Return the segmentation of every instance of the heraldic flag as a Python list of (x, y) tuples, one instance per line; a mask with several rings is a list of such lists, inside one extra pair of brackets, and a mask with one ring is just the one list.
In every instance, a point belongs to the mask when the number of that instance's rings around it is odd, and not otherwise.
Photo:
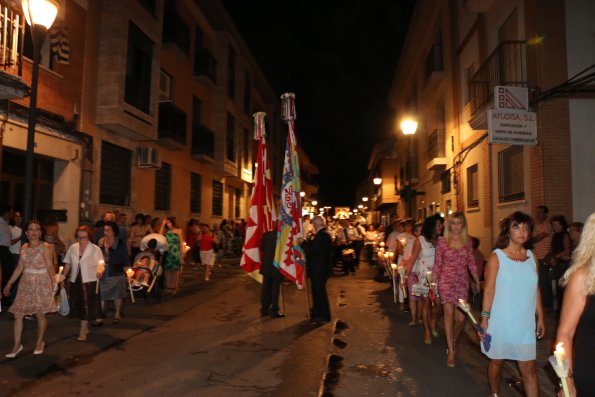
[(295, 94), (287, 93), (282, 96), (283, 118), (287, 121), (288, 129), (287, 147), (286, 147), (280, 199), (281, 205), (278, 221), (277, 241), (274, 264), (284, 276), (295, 283), (299, 289), (303, 288), (304, 276), (304, 255), (298, 239), (303, 235), (302, 230), (301, 213), (302, 209), (300, 193), (301, 188), (300, 181), (299, 163), (296, 148), (296, 141), (294, 129), (295, 109)]
[(262, 112), (254, 113), (255, 139), (259, 141), (258, 148), (257, 161), (254, 184), (253, 188), (245, 238), (240, 266), (252, 277), (257, 281), (262, 283), (262, 276), (259, 272), (261, 265), (262, 256), (260, 250), (262, 237), (265, 232), (271, 231), (273, 227), (274, 213), (272, 194), (272, 187), (271, 174), (266, 145), (266, 137), (265, 124), (264, 120), (266, 113)]

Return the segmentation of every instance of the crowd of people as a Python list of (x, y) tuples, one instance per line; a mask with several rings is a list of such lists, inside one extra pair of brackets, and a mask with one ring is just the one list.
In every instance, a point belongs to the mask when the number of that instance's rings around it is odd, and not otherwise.
[(176, 295), (179, 288), (180, 276), (184, 263), (201, 264), (204, 268), (205, 280), (209, 282), (218, 253), (239, 256), (237, 239), (242, 239), (243, 222), (223, 222), (221, 227), (215, 224), (212, 231), (208, 225), (193, 219), (188, 224), (185, 232), (177, 226), (175, 217), (159, 218), (137, 213), (132, 224), (127, 224), (126, 213), (108, 212), (94, 225), (81, 225), (75, 231), (73, 244), (67, 247), (60, 237), (58, 223), (49, 221), (44, 225), (34, 219), (21, 226), (21, 213), (4, 204), (0, 208), (0, 251), (2, 291), (2, 306), (14, 315), (14, 345), (6, 357), (13, 358), (23, 351), (22, 339), (23, 319), (36, 317), (38, 334), (33, 354), (42, 354), (44, 350), (44, 336), (47, 326), (46, 314), (57, 312), (61, 287), (68, 292), (70, 315), (80, 319), (80, 330), (76, 340), (85, 342), (92, 326), (102, 327), (106, 313), (106, 302), (113, 302), (114, 312), (112, 324), (117, 324), (122, 320), (124, 299), (133, 285), (144, 293), (145, 298), (160, 298), (162, 293)]
[[(322, 325), (332, 318), (325, 285), (336, 264), (346, 276), (356, 273), (360, 256), (372, 263), (394, 262), (393, 270), (377, 266), (399, 282), (398, 302), (401, 309), (410, 313), (409, 326), (423, 325), (423, 343), (431, 344), (440, 337), (438, 324), (441, 316), (446, 346), (446, 367), (456, 367), (457, 342), (463, 330), (466, 314), (456, 307), (471, 296), (480, 296), (480, 340), (491, 337), (491, 344), (482, 344), (482, 352), (489, 358), (488, 380), (493, 397), (499, 394), (501, 369), (505, 360), (517, 361), (527, 397), (540, 395), (535, 365), (537, 341), (545, 334), (544, 311), (561, 309), (557, 339), (567, 347), (570, 372), (569, 385), (573, 395), (586, 395), (585, 391), (595, 390), (590, 357), (595, 350), (592, 336), (595, 328), (595, 212), (583, 223), (568, 223), (563, 216), (554, 216), (548, 221), (548, 207), (538, 206), (535, 218), (517, 211), (499, 222), (500, 230), (492, 252), (486, 260), (478, 249), (480, 239), (470, 236), (463, 212), (452, 213), (445, 220), (437, 213), (416, 224), (412, 219), (397, 219), (390, 225), (365, 225), (359, 221), (325, 219), (320, 216), (304, 219), (304, 234), (301, 240), (312, 290), (311, 318)], [(226, 222), (212, 227), (191, 219), (185, 231), (177, 227), (175, 218), (163, 219), (137, 214), (129, 226), (125, 215), (109, 212), (93, 226), (81, 225), (75, 230), (75, 242), (67, 248), (59, 236), (57, 223), (42, 224), (34, 219), (21, 226), (21, 215), (8, 206), (0, 206), (0, 252), (3, 304), (14, 316), (14, 344), (6, 357), (15, 358), (22, 350), (23, 318), (34, 315), (38, 323), (34, 354), (43, 354), (46, 314), (57, 311), (57, 301), (54, 297), (58, 288), (68, 286), (71, 314), (80, 319), (79, 341), (86, 341), (92, 326), (102, 326), (105, 315), (105, 301), (114, 301), (113, 325), (120, 322), (128, 282), (149, 288), (157, 262), (164, 268), (160, 288), (172, 294), (178, 292), (180, 271), (185, 262), (204, 264), (207, 282), (219, 255), (238, 255), (236, 245), (242, 246), (244, 223)], [(283, 317), (278, 305), (279, 285), (282, 279), (272, 263), (276, 238), (274, 231), (263, 237), (263, 284), (261, 316)], [(133, 282), (125, 271), (136, 269)]]

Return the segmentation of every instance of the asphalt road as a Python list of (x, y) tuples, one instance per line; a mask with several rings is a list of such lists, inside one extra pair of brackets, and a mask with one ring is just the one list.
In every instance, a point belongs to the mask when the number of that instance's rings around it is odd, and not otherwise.
[[(456, 368), (446, 368), (445, 341), (441, 336), (430, 346), (424, 344), (421, 327), (407, 327), (409, 317), (393, 303), (390, 284), (373, 282), (373, 270), (363, 262), (357, 276), (334, 276), (328, 283), (334, 322), (323, 326), (311, 325), (307, 318), (306, 294), (291, 285), (283, 286), (286, 317), (281, 319), (259, 318), (259, 285), (232, 265), (217, 269), (210, 283), (202, 282), (202, 274), (189, 266), (185, 272), (181, 293), (158, 304), (146, 306), (142, 301), (125, 306), (125, 317), (119, 325), (111, 324), (109, 316), (104, 327), (92, 331), (87, 342), (74, 341), (79, 321), (51, 315), (45, 355), (32, 356), (36, 322), (27, 322), (24, 336), (25, 352), (14, 361), (0, 357), (0, 396), (220, 396), (306, 396), (489, 396), (485, 371), (487, 362), (476, 345), (466, 338), (459, 345)], [(12, 333), (10, 317), (5, 313), (0, 316), (0, 345), (8, 352)], [(520, 396), (514, 388), (503, 385), (502, 396)], [(514, 377), (511, 371), (503, 377)]]

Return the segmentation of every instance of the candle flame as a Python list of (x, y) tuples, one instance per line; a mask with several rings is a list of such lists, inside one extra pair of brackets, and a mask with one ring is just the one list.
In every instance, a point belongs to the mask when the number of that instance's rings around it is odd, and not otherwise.
[(394, 271), (397, 267), (397, 265), (395, 263), (391, 263), (391, 267)]
[(134, 271), (130, 268), (126, 270), (126, 273), (129, 278), (130, 278), (134, 275)]
[(555, 352), (556, 350), (556, 352), (564, 354), (565, 352), (564, 345), (563, 347), (563, 342), (559, 342), (556, 346)]

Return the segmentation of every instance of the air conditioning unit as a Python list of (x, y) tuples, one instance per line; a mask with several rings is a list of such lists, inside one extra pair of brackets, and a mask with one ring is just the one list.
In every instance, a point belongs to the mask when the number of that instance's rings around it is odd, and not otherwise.
[(168, 102), (172, 100), (172, 77), (168, 73), (163, 70), (160, 70), (159, 83), (159, 102)]
[(149, 147), (139, 147), (137, 150), (137, 164), (139, 168), (150, 169), (156, 169), (161, 168), (161, 159), (159, 150), (155, 148)]

